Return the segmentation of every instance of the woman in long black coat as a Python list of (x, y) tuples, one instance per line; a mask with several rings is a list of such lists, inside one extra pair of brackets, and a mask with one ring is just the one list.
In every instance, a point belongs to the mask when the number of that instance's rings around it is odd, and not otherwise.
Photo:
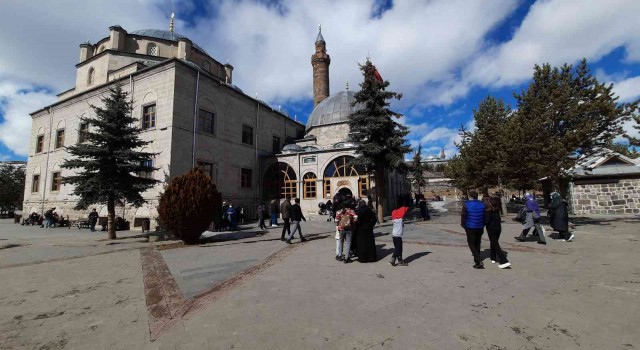
[(377, 256), (373, 229), (377, 220), (375, 213), (367, 206), (365, 200), (360, 200), (356, 209), (356, 213), (358, 217), (355, 228), (355, 236), (357, 242), (358, 252), (358, 262), (377, 262)]
[(550, 225), (554, 230), (559, 232), (560, 238), (570, 241), (573, 239), (573, 234), (569, 234), (568, 210), (567, 208), (568, 204), (565, 200), (561, 198), (560, 194), (554, 191), (551, 195), (551, 202), (548, 207), (549, 209)]

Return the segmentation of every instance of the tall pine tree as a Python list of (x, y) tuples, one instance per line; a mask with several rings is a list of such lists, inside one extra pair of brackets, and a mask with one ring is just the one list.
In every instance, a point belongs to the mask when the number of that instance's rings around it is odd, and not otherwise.
[(96, 114), (95, 118), (82, 117), (81, 120), (90, 126), (86, 142), (66, 147), (72, 158), (66, 160), (60, 167), (68, 169), (77, 169), (75, 175), (64, 177), (63, 183), (75, 186), (73, 193), (80, 197), (75, 207), (76, 210), (87, 209), (90, 205), (98, 203), (107, 205), (108, 217), (108, 239), (115, 239), (115, 206), (129, 203), (138, 208), (145, 202), (141, 193), (153, 187), (158, 181), (152, 178), (142, 177), (137, 175), (151, 172), (156, 169), (144, 163), (154, 157), (154, 153), (137, 151), (149, 143), (138, 138), (142, 129), (136, 127), (138, 120), (131, 115), (131, 104), (127, 99), (127, 93), (122, 91), (119, 85), (109, 89), (109, 95), (102, 99), (104, 107), (91, 106)]
[(424, 173), (424, 167), (422, 163), (421, 153), (422, 151), (422, 147), (420, 143), (417, 150), (414, 154), (413, 160), (412, 161), (412, 165), (410, 169), (412, 176), (413, 176), (414, 184), (418, 192), (418, 193), (422, 194), (422, 189), (426, 184)]
[(622, 134), (621, 123), (630, 118), (635, 107), (628, 104), (619, 104), (613, 92), (613, 86), (600, 83), (590, 72), (586, 60), (582, 60), (576, 67), (566, 64), (558, 68), (545, 64), (534, 68), (533, 80), (526, 90), (515, 96), (518, 106), (518, 111), (515, 116), (515, 120), (510, 164), (522, 164), (532, 180), (548, 176), (557, 185), (567, 169), (576, 165), (577, 156), (592, 153), (600, 147), (606, 146), (615, 136)]
[(379, 222), (383, 221), (385, 211), (384, 204), (386, 197), (386, 191), (385, 187), (387, 171), (396, 171), (406, 172), (407, 167), (404, 161), (404, 154), (409, 153), (411, 149), (406, 140), (408, 129), (391, 118), (399, 118), (402, 114), (389, 110), (389, 99), (399, 99), (403, 96), (399, 93), (385, 90), (389, 85), (388, 81), (383, 80), (371, 61), (368, 59), (360, 68), (364, 79), (360, 85), (361, 90), (355, 94), (355, 100), (353, 104), (361, 103), (365, 107), (349, 115), (350, 139), (357, 144), (356, 157), (353, 163), (365, 166), (367, 170), (375, 172), (376, 199)]

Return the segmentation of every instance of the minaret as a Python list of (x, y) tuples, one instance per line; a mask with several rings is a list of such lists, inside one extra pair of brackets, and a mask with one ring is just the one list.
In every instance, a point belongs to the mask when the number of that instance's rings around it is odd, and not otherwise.
[(442, 147), (440, 155), (440, 159), (444, 159), (446, 158), (445, 153), (444, 147)]
[(169, 31), (172, 32), (174, 31), (174, 20), (175, 14), (173, 13), (172, 12), (169, 26)]
[(323, 100), (329, 96), (329, 73), (330, 57), (326, 52), (326, 44), (321, 32), (321, 27), (319, 27), (319, 32), (315, 44), (315, 52), (311, 57), (311, 61), (313, 69), (313, 85), (314, 107), (318, 105)]

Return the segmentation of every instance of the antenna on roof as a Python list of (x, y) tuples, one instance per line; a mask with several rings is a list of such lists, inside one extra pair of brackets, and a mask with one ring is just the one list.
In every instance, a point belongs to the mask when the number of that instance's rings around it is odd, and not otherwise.
[(175, 14), (173, 13), (172, 12), (171, 16), (169, 28), (169, 31), (172, 32), (174, 31), (174, 20)]

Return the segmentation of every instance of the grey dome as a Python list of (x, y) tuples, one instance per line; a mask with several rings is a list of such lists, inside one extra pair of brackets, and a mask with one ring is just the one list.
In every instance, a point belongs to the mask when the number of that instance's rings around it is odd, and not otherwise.
[(364, 108), (364, 104), (358, 104), (352, 108), (351, 104), (355, 101), (354, 97), (355, 93), (351, 91), (341, 91), (322, 100), (314, 109), (308, 119), (306, 126), (307, 131), (314, 127), (319, 126), (338, 123), (342, 123), (347, 121), (350, 114), (356, 111)]
[[(176, 42), (181, 39), (185, 39), (190, 40), (190, 39), (184, 36), (168, 30), (150, 29), (144, 29), (140, 30), (136, 30), (128, 33), (134, 35), (144, 36), (166, 40), (172, 41)], [(192, 41), (192, 46), (198, 50), (210, 56), (207, 52), (198, 45)]]
[(296, 153), (303, 152), (304, 150), (300, 145), (294, 144), (287, 144), (282, 148), (282, 152), (285, 153)]

